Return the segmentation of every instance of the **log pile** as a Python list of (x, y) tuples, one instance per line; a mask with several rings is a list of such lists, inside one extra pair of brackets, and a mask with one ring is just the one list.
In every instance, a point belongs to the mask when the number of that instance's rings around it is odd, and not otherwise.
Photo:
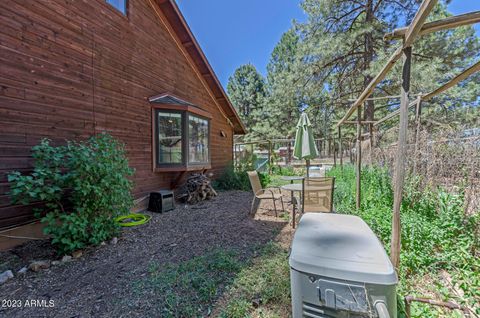
[(218, 195), (211, 185), (211, 180), (207, 176), (202, 173), (194, 173), (188, 177), (184, 183), (175, 191), (176, 199), (189, 204), (194, 204), (204, 200), (208, 200)]

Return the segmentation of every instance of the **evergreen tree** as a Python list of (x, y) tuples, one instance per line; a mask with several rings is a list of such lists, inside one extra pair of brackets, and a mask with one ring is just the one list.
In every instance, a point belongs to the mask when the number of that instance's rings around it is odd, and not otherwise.
[(229, 79), (227, 86), (227, 90), (229, 97), (248, 131), (246, 139), (254, 139), (255, 135), (255, 128), (258, 123), (262, 121), (263, 117), (263, 100), (265, 97), (265, 80), (252, 64), (247, 64), (239, 67)]
[(294, 81), (294, 66), (296, 62), (299, 37), (292, 28), (282, 35), (281, 39), (274, 49), (267, 67), (267, 97), (265, 100), (264, 110), (268, 119), (258, 131), (265, 137), (270, 138), (278, 138), (293, 137), (295, 132), (295, 127), (298, 120), (300, 111), (303, 105), (303, 95), (299, 88)]

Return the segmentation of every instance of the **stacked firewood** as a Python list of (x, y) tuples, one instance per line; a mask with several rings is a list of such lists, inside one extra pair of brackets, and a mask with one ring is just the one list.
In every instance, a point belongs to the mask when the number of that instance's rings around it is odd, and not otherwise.
[(201, 173), (194, 173), (188, 177), (184, 183), (175, 191), (176, 199), (190, 204), (194, 204), (204, 200), (208, 200), (218, 195), (211, 185), (211, 181), (205, 174)]

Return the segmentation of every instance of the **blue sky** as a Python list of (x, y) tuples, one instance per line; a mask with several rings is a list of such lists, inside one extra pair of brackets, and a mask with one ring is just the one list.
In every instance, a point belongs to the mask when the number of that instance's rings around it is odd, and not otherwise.
[[(303, 21), (305, 16), (300, 6), (300, 0), (176, 0), (190, 27), (222, 84), (225, 88), (229, 77), (238, 66), (251, 62), (264, 76), (271, 52), (283, 33), (289, 29), (292, 20)], [(473, 0), (453, 0), (449, 7), (450, 11), (455, 14), (459, 14), (480, 9), (480, 2)], [(476, 23), (475, 28), (480, 36), (480, 25)]]

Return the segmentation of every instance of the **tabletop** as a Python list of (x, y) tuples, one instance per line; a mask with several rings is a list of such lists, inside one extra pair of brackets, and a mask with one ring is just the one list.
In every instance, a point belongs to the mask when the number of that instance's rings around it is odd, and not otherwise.
[(302, 180), (306, 177), (300, 176), (281, 176), (281, 180), (287, 181)]
[[(294, 192), (296, 191), (301, 192), (302, 190), (302, 184), (300, 183), (296, 183), (298, 184), (289, 184), (281, 186), (280, 188), (283, 190)], [(308, 190), (313, 191), (320, 191), (331, 190), (331, 187), (329, 186), (310, 186), (309, 185)]]
[(282, 191), (283, 190), (295, 192), (296, 191), (302, 191), (302, 184), (300, 183), (296, 183), (298, 184), (289, 184), (281, 186)]

